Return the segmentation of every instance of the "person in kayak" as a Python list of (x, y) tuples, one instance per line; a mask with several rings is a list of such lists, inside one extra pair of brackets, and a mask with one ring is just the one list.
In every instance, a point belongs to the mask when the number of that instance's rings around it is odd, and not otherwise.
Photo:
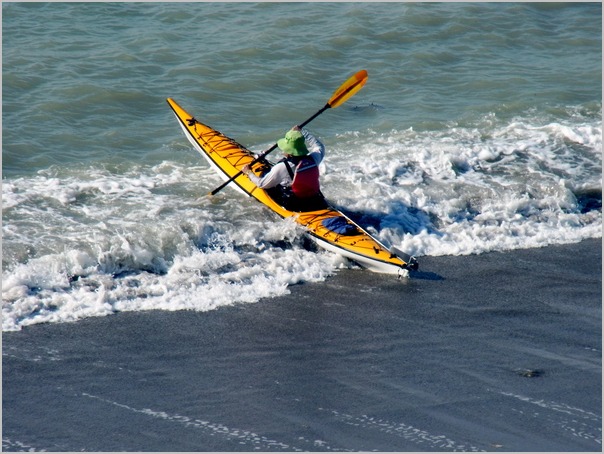
[(319, 165), (325, 156), (325, 148), (322, 142), (308, 131), (295, 126), (285, 134), (284, 138), (278, 140), (277, 145), (286, 156), (272, 167), (270, 171), (259, 177), (252, 172), (249, 166), (245, 166), (242, 170), (255, 185), (265, 190), (274, 200), (285, 208), (294, 211), (309, 211), (321, 209), (327, 206), (323, 196), (320, 191), (319, 174)]

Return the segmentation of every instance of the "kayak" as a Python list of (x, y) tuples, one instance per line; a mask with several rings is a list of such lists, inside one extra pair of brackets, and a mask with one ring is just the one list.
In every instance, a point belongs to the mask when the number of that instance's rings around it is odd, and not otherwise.
[(318, 246), (342, 256), (373, 272), (399, 274), (404, 270), (414, 270), (418, 267), (416, 259), (395, 248), (389, 249), (361, 227), (325, 200), (321, 206), (310, 211), (292, 211), (276, 201), (271, 195), (271, 190), (260, 189), (244, 174), (240, 173), (244, 166), (251, 165), (251, 170), (259, 177), (271, 168), (272, 164), (266, 160), (258, 161), (253, 153), (237, 142), (209, 126), (200, 122), (169, 97), (167, 101), (175, 115), (186, 137), (196, 150), (200, 153), (225, 181), (233, 180), (229, 185), (244, 194), (253, 197), (282, 218), (293, 218), (295, 222), (304, 227), (308, 235)]

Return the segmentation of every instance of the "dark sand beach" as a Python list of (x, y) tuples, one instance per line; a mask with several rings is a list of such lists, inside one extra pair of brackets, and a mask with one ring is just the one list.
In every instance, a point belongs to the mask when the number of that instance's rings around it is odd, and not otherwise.
[(576, 244), (475, 256), (420, 258), (420, 270), (407, 280), (356, 270), (343, 270), (323, 283), (292, 286), (287, 296), (205, 312), (151, 312), (123, 313), (71, 323), (38, 325), (3, 334), (3, 447), (5, 451), (415, 451), (601, 451), (602, 406), (601, 393), (601, 239)]

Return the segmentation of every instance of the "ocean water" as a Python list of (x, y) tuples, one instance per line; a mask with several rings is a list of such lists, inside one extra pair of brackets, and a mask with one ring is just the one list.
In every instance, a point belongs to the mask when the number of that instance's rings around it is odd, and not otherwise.
[(257, 152), (271, 146), (287, 129), (311, 116), (350, 75), (363, 68), (370, 74), (366, 86), (342, 106), (325, 112), (307, 127), (327, 144), (326, 170), (321, 179), (325, 195), (383, 241), (418, 257), (426, 256), (478, 254), (577, 242), (602, 235), (602, 12), (600, 3), (542, 4), (508, 3), (294, 3), (2, 3), (2, 199), (3, 331), (14, 331), (30, 324), (71, 321), (123, 311), (164, 310), (206, 310), (286, 294), (291, 284), (322, 281), (352, 263), (310, 246), (294, 223), (278, 219), (254, 201), (227, 188), (211, 199), (205, 195), (222, 182), (187, 142), (164, 99), (171, 96), (196, 117)]

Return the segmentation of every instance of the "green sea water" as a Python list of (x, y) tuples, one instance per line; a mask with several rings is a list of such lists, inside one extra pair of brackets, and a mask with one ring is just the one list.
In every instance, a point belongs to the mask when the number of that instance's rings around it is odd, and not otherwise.
[[(163, 101), (168, 95), (176, 98), (222, 130), (253, 146), (269, 140), (316, 111), (350, 74), (365, 68), (371, 77), (365, 89), (340, 111), (334, 111), (316, 120), (315, 127), (328, 137), (342, 131), (447, 129), (451, 123), (471, 124), (488, 115), (497, 115), (500, 122), (535, 111), (553, 119), (568, 117), (565, 107), (573, 106), (597, 117), (601, 103), (601, 4), (444, 3), (3, 3), (3, 169), (5, 178), (26, 175), (54, 164), (99, 163), (110, 161), (144, 162), (173, 139), (173, 127)], [(356, 104), (364, 110), (350, 112)]]

